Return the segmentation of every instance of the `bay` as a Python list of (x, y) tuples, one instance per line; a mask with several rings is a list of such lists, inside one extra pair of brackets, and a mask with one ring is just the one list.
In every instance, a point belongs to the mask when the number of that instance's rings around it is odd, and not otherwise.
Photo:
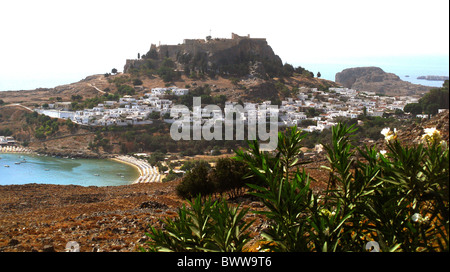
[(31, 183), (46, 184), (70, 185), (93, 186), (117, 186), (130, 184), (139, 177), (139, 173), (137, 169), (132, 166), (111, 160), (105, 159), (79, 159), (61, 158), (26, 154), (0, 153), (0, 185), (27, 184)]

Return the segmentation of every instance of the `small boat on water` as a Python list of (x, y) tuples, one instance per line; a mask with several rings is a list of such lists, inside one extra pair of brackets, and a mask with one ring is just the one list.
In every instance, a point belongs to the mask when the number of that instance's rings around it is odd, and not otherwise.
[(16, 165), (19, 165), (21, 163), (19, 162), (15, 162)]
[(4, 165), (4, 167), (11, 167), (8, 165)]
[(94, 174), (94, 176), (99, 176), (99, 174)]

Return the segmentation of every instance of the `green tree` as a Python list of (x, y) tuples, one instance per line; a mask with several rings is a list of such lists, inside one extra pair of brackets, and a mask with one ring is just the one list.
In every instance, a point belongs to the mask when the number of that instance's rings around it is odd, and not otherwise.
[(427, 114), (429, 114), (433, 115), (437, 113), (439, 108), (440, 109), (449, 109), (449, 96), (448, 81), (446, 85), (445, 82), (442, 88), (433, 89), (431, 90), (422, 97), (419, 101), (420, 105), (422, 106), (422, 110)]
[(160, 119), (160, 112), (153, 111), (153, 113), (152, 111), (149, 115), (149, 118), (152, 119), (157, 120), (155, 119)]
[(149, 59), (157, 60), (158, 58), (158, 54), (155, 48), (152, 48), (147, 52), (146, 57), (147, 58), (151, 58)]
[(69, 130), (73, 131), (74, 129), (78, 127), (79, 126), (75, 123), (71, 121), (73, 120), (70, 119), (67, 119), (65, 122), (65, 123), (69, 129)]
[(404, 115), (404, 111), (400, 109), (395, 109), (395, 110), (394, 114), (398, 116), (400, 116)]
[(157, 71), (158, 75), (162, 78), (164, 82), (170, 82), (176, 79), (179, 75), (173, 68), (165, 66), (161, 66)]
[(157, 152), (153, 152), (148, 160), (150, 164), (155, 165), (159, 162), (164, 160), (165, 156), (162, 152), (156, 151)]
[(216, 187), (216, 191), (220, 193), (227, 192), (230, 198), (234, 198), (238, 196), (243, 194), (243, 189), (246, 183), (251, 183), (251, 179), (246, 179), (246, 175), (248, 174), (247, 164), (243, 163), (230, 158), (220, 158), (217, 162), (211, 173), (210, 177), (213, 183), (214, 182)]
[(195, 168), (196, 162), (197, 161), (191, 160), (186, 160), (188, 161), (184, 161), (183, 165), (180, 168), (180, 170), (186, 171), (190, 171), (194, 166)]
[(135, 93), (135, 89), (132, 87), (128, 85), (124, 84), (123, 85), (119, 85), (118, 88), (118, 93), (121, 95), (134, 95)]
[(138, 79), (134, 79), (133, 81), (133, 85), (138, 86), (143, 84), (142, 80), (141, 80), (137, 78)]
[(206, 196), (211, 194), (215, 192), (215, 185), (208, 177), (211, 167), (206, 161), (199, 161), (194, 168), (187, 172), (182, 181), (176, 188), (177, 194), (183, 198), (192, 199), (199, 195)]
[(306, 120), (302, 120), (300, 124), (303, 127), (313, 126), (317, 125), (317, 121), (310, 119), (304, 119)]
[(72, 101), (78, 101), (78, 102), (82, 100), (83, 98), (83, 96), (76, 94), (78, 95), (72, 95), (71, 98)]
[(285, 65), (284, 63), (283, 70), (283, 75), (287, 77), (292, 76), (294, 72), (294, 67), (290, 64), (286, 63)]
[(4, 128), (6, 129), (0, 129), (0, 135), (3, 136), (10, 136), (14, 133), (8, 128)]

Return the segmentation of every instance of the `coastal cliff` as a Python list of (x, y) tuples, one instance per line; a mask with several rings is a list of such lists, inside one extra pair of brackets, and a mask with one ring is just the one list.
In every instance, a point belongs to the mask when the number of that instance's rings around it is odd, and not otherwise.
[(344, 87), (364, 91), (375, 92), (375, 93), (393, 96), (404, 95), (420, 95), (428, 91), (431, 87), (424, 86), (410, 83), (410, 82), (403, 81), (396, 75), (392, 73), (388, 73), (377, 67), (357, 67), (355, 68), (351, 68), (345, 69), (335, 75), (335, 82), (340, 84)]

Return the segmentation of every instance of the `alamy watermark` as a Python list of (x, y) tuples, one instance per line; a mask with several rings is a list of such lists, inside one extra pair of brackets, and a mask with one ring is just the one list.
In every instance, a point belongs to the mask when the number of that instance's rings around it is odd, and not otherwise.
[(78, 243), (74, 241), (69, 241), (66, 245), (65, 251), (68, 252), (80, 252), (80, 247), (79, 243)]
[[(170, 129), (170, 134), (173, 140), (230, 140), (259, 140), (261, 150), (271, 151), (276, 149), (278, 141), (278, 106), (265, 104), (250, 104), (245, 107), (239, 104), (225, 104), (224, 111), (217, 105), (207, 105), (202, 109), (200, 97), (194, 97), (193, 102), (192, 113), (186, 105), (176, 105), (171, 108), (170, 115), (174, 120)], [(245, 127), (247, 127), (247, 133), (245, 133)]]
[(378, 243), (379, 242), (373, 241), (368, 241), (370, 242), (366, 243), (365, 247), (366, 251), (373, 252), (380, 252), (380, 247)]

